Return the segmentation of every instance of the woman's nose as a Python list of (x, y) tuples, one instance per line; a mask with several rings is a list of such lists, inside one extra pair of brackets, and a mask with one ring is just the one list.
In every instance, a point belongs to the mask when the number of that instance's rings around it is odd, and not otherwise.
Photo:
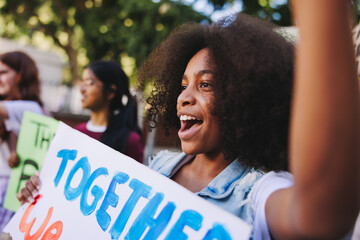
[(79, 83), (79, 88), (81, 93), (84, 93), (86, 88), (85, 84), (82, 82)]
[(182, 106), (191, 105), (195, 104), (195, 100), (194, 91), (190, 88), (188, 87), (182, 91), (179, 96), (177, 102), (179, 106)]

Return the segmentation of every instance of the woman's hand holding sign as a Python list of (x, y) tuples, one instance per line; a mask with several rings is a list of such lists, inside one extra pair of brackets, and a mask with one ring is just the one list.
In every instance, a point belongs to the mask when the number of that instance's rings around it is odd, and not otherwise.
[(40, 185), (39, 172), (36, 172), (26, 183), (24, 189), (23, 187), (19, 193), (17, 193), (17, 197), (21, 204), (21, 205), (27, 202), (32, 203), (38, 195), (40, 189)]

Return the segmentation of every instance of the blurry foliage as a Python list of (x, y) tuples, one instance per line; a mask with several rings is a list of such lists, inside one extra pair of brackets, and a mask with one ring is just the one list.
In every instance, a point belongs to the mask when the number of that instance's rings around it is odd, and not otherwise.
[[(166, 37), (173, 28), (187, 21), (199, 22), (204, 21), (211, 22), (207, 17), (193, 10), (189, 0), (53, 0), (0, 0), (0, 37), (15, 39), (21, 42), (41, 42), (42, 46), (47, 44), (37, 40), (42, 38), (61, 48), (67, 58), (69, 68), (66, 75), (70, 84), (79, 78), (79, 71), (92, 60), (99, 59), (112, 59), (122, 63), (124, 55), (133, 68), (137, 68), (151, 51)], [(236, 2), (241, 2), (245, 13), (263, 18), (283, 26), (291, 26), (291, 13), (288, 1), (280, 1), (282, 4), (275, 0), (206, 0), (214, 6), (214, 11), (219, 10)], [(359, 0), (353, 0), (353, 4), (356, 21), (358, 23), (360, 14), (359, 5)], [(197, 1), (193, 0), (192, 5)]]
[[(206, 0), (213, 5), (215, 10), (221, 10), (225, 5), (230, 4), (230, 5), (236, 2), (241, 2), (243, 6), (242, 12), (268, 20), (272, 22), (281, 26), (292, 26), (292, 17), (291, 13), (290, 0), (281, 1), (273, 0)], [(354, 23), (359, 25), (360, 21), (360, 0), (345, 0), (350, 2), (353, 9), (354, 19)]]
[(243, 6), (243, 10), (242, 12), (268, 20), (276, 24), (283, 26), (288, 26), (292, 25), (291, 13), (288, 2), (286, 0), (284, 4), (277, 4), (275, 0), (208, 0), (208, 2), (212, 4), (216, 10), (219, 10), (227, 4), (231, 4), (237, 1), (242, 2)]
[(24, 37), (33, 38), (36, 33), (41, 32), (44, 36), (49, 38), (66, 53), (73, 81), (79, 79), (79, 70), (91, 60), (100, 59), (111, 59), (121, 62), (121, 56), (126, 56), (135, 59), (135, 67), (138, 67), (145, 58), (169, 33), (175, 27), (185, 22), (192, 21), (199, 22), (204, 21), (210, 21), (207, 17), (193, 10), (191, 6), (168, 0), (155, 1), (147, 0), (25, 0), (0, 0), (0, 24), (4, 23), (0, 36), (18, 40)]

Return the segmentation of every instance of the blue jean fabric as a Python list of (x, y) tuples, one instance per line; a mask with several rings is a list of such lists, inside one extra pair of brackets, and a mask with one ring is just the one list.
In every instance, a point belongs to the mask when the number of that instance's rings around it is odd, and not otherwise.
[[(249, 197), (250, 192), (256, 181), (262, 177), (265, 174), (262, 172), (243, 165), (237, 158), (231, 164), (226, 167), (223, 171), (210, 182), (208, 186), (195, 194), (233, 214), (239, 217), (249, 224), (253, 226), (254, 216), (254, 207)], [(175, 166), (186, 157), (186, 153), (177, 153), (166, 151), (162, 151), (150, 160), (149, 167), (167, 177), (170, 177), (170, 175)]]

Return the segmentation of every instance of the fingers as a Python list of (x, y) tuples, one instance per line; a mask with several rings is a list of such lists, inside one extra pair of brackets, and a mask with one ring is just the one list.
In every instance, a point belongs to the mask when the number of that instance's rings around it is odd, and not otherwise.
[(35, 186), (37, 190), (40, 190), (40, 184), (41, 186), (40, 182), (39, 173), (37, 170), (34, 175), (30, 178), (30, 180), (34, 186)]
[(20, 191), (16, 196), (19, 201), (21, 205), (25, 203), (26, 202), (32, 203), (38, 195), (39, 194), (40, 184), (39, 174), (38, 172), (29, 179), (31, 180), (26, 181), (25, 186), (25, 187), (20, 190)]

